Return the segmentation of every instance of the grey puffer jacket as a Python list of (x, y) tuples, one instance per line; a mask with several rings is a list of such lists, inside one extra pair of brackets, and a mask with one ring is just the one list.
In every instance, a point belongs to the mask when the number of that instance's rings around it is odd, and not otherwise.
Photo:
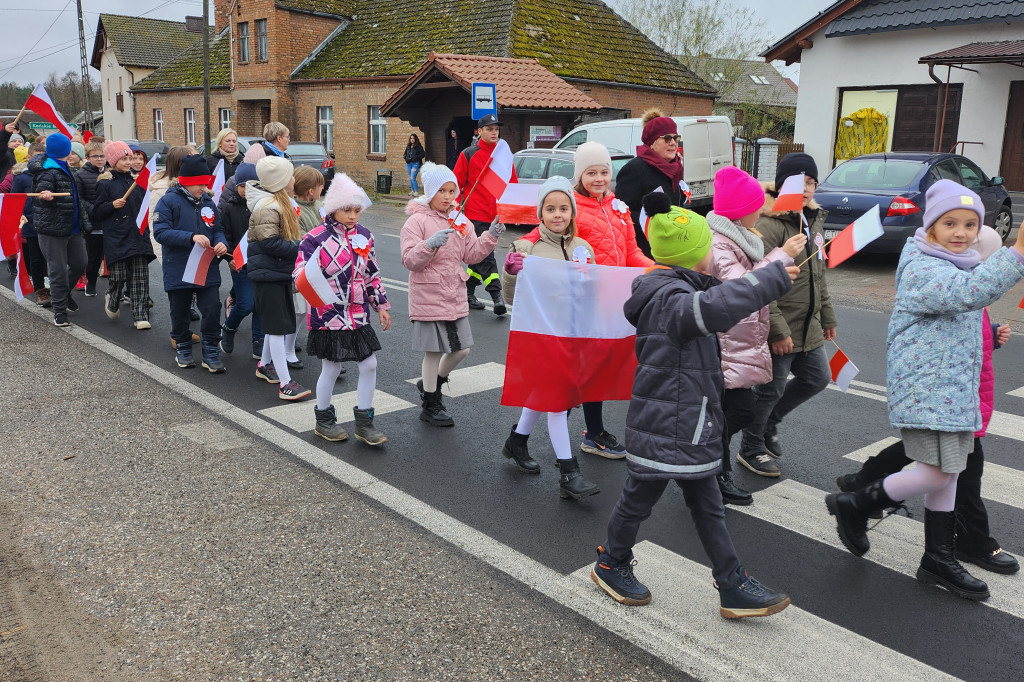
[(756, 272), (725, 282), (684, 268), (660, 266), (633, 281), (631, 297), (624, 306), (625, 317), (637, 330), (636, 342), (637, 368), (626, 423), (627, 464), (630, 475), (641, 480), (702, 478), (719, 474), (724, 453), (722, 439), (724, 420), (721, 403), (724, 386), (717, 332), (723, 332), (788, 291), (792, 285), (782, 262), (774, 262)]

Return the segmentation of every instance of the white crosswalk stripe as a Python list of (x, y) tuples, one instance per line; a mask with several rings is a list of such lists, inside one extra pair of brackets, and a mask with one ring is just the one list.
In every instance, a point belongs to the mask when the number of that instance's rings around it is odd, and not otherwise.
[[(449, 376), (449, 382), (443, 389), (444, 396), (459, 397), (503, 387), (505, 367), (502, 363), (489, 362), (471, 366), (456, 368)], [(406, 382), (414, 385), (419, 377), (407, 379)]]

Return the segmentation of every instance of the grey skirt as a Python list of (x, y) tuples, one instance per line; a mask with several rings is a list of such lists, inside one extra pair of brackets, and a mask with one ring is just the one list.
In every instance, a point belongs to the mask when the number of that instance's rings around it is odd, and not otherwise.
[(974, 437), (972, 432), (946, 432), (917, 429), (901, 429), (901, 434), (907, 456), (912, 460), (939, 467), (944, 473), (961, 473), (966, 467), (968, 455), (973, 451)]
[(448, 353), (470, 348), (473, 344), (473, 339), (468, 317), (464, 317), (453, 321), (412, 321), (412, 347), (414, 351)]

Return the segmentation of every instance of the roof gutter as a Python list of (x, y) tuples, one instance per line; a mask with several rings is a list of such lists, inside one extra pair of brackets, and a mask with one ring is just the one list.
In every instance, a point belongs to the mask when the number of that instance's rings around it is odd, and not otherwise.
[(295, 84), (318, 84), (327, 83), (350, 84), (370, 83), (377, 82), (384, 80), (389, 81), (406, 81), (410, 76), (408, 75), (391, 76), (357, 77), (335, 78), (312, 78), (300, 79), (290, 78), (289, 82)]

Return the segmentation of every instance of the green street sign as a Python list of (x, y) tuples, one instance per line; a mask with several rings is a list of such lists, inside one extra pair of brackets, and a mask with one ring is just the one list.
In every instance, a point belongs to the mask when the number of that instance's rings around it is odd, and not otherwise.
[(57, 131), (57, 126), (51, 123), (47, 122), (30, 122), (29, 125), (30, 128), (40, 131)]

